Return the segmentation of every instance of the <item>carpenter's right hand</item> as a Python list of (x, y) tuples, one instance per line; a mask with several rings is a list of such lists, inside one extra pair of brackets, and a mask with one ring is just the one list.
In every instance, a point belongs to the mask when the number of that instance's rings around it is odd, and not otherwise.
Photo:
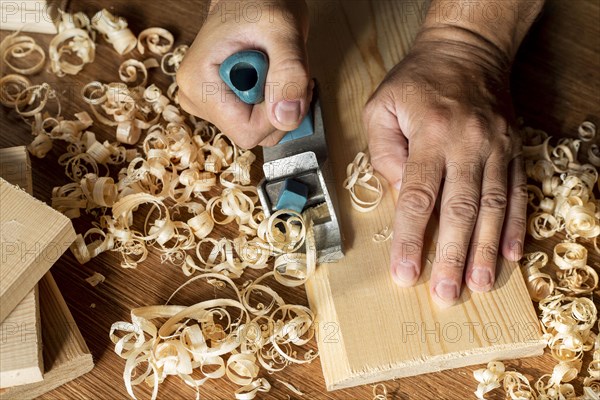
[[(251, 148), (257, 145), (270, 146), (279, 142), (286, 132), (297, 128), (309, 108), (312, 95), (307, 60), (306, 43), (308, 32), (308, 9), (304, 0), (232, 0), (213, 0), (208, 17), (187, 54), (177, 74), (180, 104), (184, 110), (213, 123), (238, 145), (244, 148)], [(227, 57), (241, 50), (260, 50), (267, 54), (270, 61), (264, 102), (256, 105), (248, 105), (239, 100), (221, 79), (219, 75), (219, 67)]]

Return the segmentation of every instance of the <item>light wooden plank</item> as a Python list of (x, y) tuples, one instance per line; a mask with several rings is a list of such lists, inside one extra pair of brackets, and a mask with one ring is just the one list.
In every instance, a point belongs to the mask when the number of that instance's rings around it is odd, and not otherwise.
[[(324, 375), (328, 390), (338, 389), (397, 378), (484, 363), (492, 360), (520, 358), (541, 355), (544, 347), (538, 321), (520, 271), (517, 265), (504, 259), (498, 261), (498, 274), (494, 291), (487, 293), (472, 293), (465, 288), (458, 304), (448, 309), (441, 310), (433, 303), (428, 288), (435, 243), (435, 232), (429, 240), (431, 244), (421, 280), (414, 288), (400, 289), (392, 282), (387, 262), (380, 261), (389, 252), (389, 245), (354, 246), (340, 263), (320, 266), (316, 275), (306, 287), (311, 308), (317, 313), (320, 331), (319, 348)], [(365, 256), (364, 247), (370, 247), (372, 256)], [(435, 230), (437, 221), (433, 221), (430, 230)]]
[(44, 344), (44, 361), (46, 368), (43, 381), (26, 385), (9, 388), (0, 392), (0, 399), (4, 400), (15, 399), (22, 400), (35, 398), (83, 375), (91, 370), (94, 365), (92, 356), (50, 272), (48, 272), (39, 283), (42, 333)]
[[(0, 387), (8, 387), (41, 381), (43, 374), (43, 367), (41, 329), (39, 310), (39, 298), (37, 284), (0, 325)], [(20, 187), (31, 195), (33, 190), (32, 185), (31, 165), (26, 147), (21, 146), (9, 148), (0, 149), (0, 176), (12, 184)]]
[(0, 388), (9, 387), (38, 382), (43, 379), (43, 364), (42, 351), (41, 328), (39, 312), (38, 290), (36, 285), (2, 323), (0, 327)]
[(0, 3), (0, 28), (4, 30), (20, 30), (26, 32), (53, 34), (57, 34), (57, 29), (53, 22), (53, 17), (56, 13), (56, 8), (51, 7), (47, 4), (60, 5), (60, 2), (47, 2), (43, 0), (2, 0)]
[(2, 258), (0, 264), (0, 322), (2, 322), (64, 252), (75, 239), (75, 232), (70, 220), (66, 217), (22, 190), (0, 178), (0, 238)]
[(387, 185), (385, 198), (376, 210), (367, 214), (356, 212), (351, 206), (349, 196), (342, 186), (345, 176), (345, 168), (359, 151), (367, 150), (367, 139), (361, 116), (364, 104), (388, 71), (406, 54), (419, 28), (424, 9), (422, 2), (358, 1), (342, 2), (336, 10), (311, 0), (312, 34), (317, 44), (309, 48), (311, 60), (327, 59), (328, 63), (316, 63), (311, 71), (323, 84), (321, 98), (328, 141), (330, 162), (334, 174), (341, 225), (345, 239), (346, 255), (339, 263), (318, 266), (316, 274), (306, 286), (311, 308), (316, 312), (319, 324), (319, 349), (326, 385), (330, 390), (480, 363), (499, 358), (518, 358), (542, 354), (543, 345), (538, 321), (519, 270), (515, 264), (500, 259), (495, 290), (485, 294), (471, 293), (466, 287), (458, 304), (448, 309), (439, 310), (430, 297), (428, 287), (436, 233), (436, 220), (430, 225), (428, 243), (432, 246), (426, 256), (421, 279), (414, 288), (401, 289), (392, 282), (389, 270), (390, 243), (373, 243), (372, 235), (392, 224), (395, 209), (394, 198)]

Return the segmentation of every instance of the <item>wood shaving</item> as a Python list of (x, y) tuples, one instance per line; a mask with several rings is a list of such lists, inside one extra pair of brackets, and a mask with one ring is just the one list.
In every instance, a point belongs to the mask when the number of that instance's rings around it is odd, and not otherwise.
[[(46, 55), (42, 47), (37, 44), (34, 39), (26, 35), (19, 35), (19, 31), (5, 37), (0, 44), (0, 54), (2, 58), (2, 63), (17, 73), (23, 75), (32, 75), (37, 73), (42, 70), (45, 64)], [(19, 60), (19, 65), (14, 64)], [(29, 66), (21, 66), (26, 63)]]
[(493, 361), (488, 363), (487, 368), (475, 370), (473, 373), (475, 378), (479, 383), (477, 389), (474, 393), (478, 399), (485, 399), (485, 394), (501, 386), (501, 382), (504, 377), (505, 368), (503, 362)]
[(379, 179), (375, 174), (372, 166), (369, 162), (369, 156), (363, 152), (359, 152), (351, 163), (347, 166), (346, 173), (347, 177), (343, 184), (344, 188), (350, 192), (352, 208), (360, 212), (368, 212), (374, 210), (379, 204), (383, 197), (383, 188)]
[(164, 55), (170, 50), (174, 42), (174, 37), (170, 32), (162, 28), (155, 27), (146, 29), (140, 33), (138, 37), (137, 48), (140, 54), (144, 54), (146, 46), (149, 51), (157, 55)]
[(387, 387), (382, 383), (380, 383), (373, 386), (373, 400), (388, 400), (388, 396)]
[[(475, 377), (479, 383), (476, 396), (482, 400), (486, 393), (500, 386), (501, 381), (508, 399), (600, 399), (600, 345), (598, 337), (592, 330), (598, 323), (597, 310), (593, 300), (587, 297), (598, 288), (598, 273), (589, 263), (590, 249), (577, 242), (591, 243), (595, 252), (599, 251), (597, 244), (600, 226), (600, 203), (595, 199), (594, 188), (598, 183), (598, 172), (592, 164), (580, 164), (578, 158), (581, 141), (595, 136), (595, 125), (586, 122), (579, 127), (580, 139), (561, 139), (555, 148), (550, 145), (550, 138), (544, 132), (524, 129), (525, 142), (530, 144), (523, 149), (527, 157), (526, 170), (529, 179), (535, 183), (528, 186), (530, 214), (528, 222), (528, 232), (535, 240), (542, 240), (553, 236), (559, 232), (565, 232), (566, 240), (554, 246), (551, 260), (545, 252), (527, 253), (520, 262), (532, 300), (537, 301), (544, 338), (556, 363), (551, 373), (541, 376), (532, 387), (525, 376), (515, 371), (505, 372), (502, 363), (489, 364), (487, 369), (475, 371)], [(593, 359), (588, 368), (588, 376), (583, 379), (583, 394), (578, 397), (571, 382), (581, 373), (583, 354), (594, 349)]]
[(101, 274), (97, 272), (93, 272), (95, 273), (91, 276), (85, 279), (92, 287), (94, 287), (101, 283), (102, 283), (105, 281), (105, 277)]
[[(233, 290), (235, 298), (206, 300), (189, 307), (172, 305), (144, 307), (131, 311), (131, 322), (116, 322), (111, 328), (110, 337), (115, 345), (115, 352), (126, 361), (124, 377), (128, 393), (134, 398), (133, 387), (144, 382), (153, 387), (153, 398), (157, 397), (159, 384), (168, 376), (175, 375), (197, 390), (209, 379), (225, 378), (242, 387), (235, 392), (236, 399), (253, 399), (258, 392), (268, 392), (271, 387), (267, 380), (257, 377), (261, 366), (272, 372), (279, 370), (292, 363), (304, 363), (312, 361), (316, 356), (311, 350), (300, 356), (296, 350), (314, 338), (314, 316), (307, 307), (282, 304), (268, 314), (261, 311), (257, 314), (245, 307), (242, 301), (242, 293), (230, 279), (219, 273), (206, 273), (193, 278), (181, 286), (202, 281), (212, 284), (216, 281)], [(132, 372), (142, 366), (147, 366), (145, 373), (134, 378)]]
[[(17, 106), (17, 101), (20, 97), (19, 95), (28, 87), (32, 86), (28, 78), (17, 74), (9, 74), (0, 78), (0, 102), (3, 106), (13, 108)], [(28, 103), (31, 97), (27, 96), (20, 99), (20, 105), (21, 107)]]
[(536, 252), (534, 253), (526, 254), (520, 263), (523, 274), (526, 280), (526, 284), (530, 295), (533, 300), (538, 302), (553, 293), (555, 286), (554, 280), (552, 278), (549, 274), (540, 272), (541, 269), (545, 267), (548, 262), (548, 256), (542, 252)]
[(589, 121), (584, 121), (578, 128), (578, 134), (580, 139), (586, 142), (592, 141), (595, 138), (596, 134), (596, 125)]
[(279, 379), (276, 379), (277, 381), (283, 385), (288, 389), (298, 396), (303, 396), (306, 394), (291, 384), (287, 382), (283, 381)]
[(134, 34), (127, 27), (128, 25), (125, 19), (112, 15), (108, 10), (104, 9), (94, 15), (92, 19), (92, 26), (104, 36), (105, 40), (112, 44), (117, 53), (121, 55), (131, 52), (137, 46), (137, 40)]
[(600, 167), (600, 147), (596, 144), (594, 144), (589, 147), (588, 152), (588, 159), (590, 163), (597, 167)]
[[(82, 70), (85, 64), (92, 63), (95, 58), (95, 44), (88, 31), (90, 24), (89, 20), (84, 14), (79, 13), (75, 16), (65, 13), (61, 11), (58, 26), (58, 33), (51, 41), (49, 47), (49, 55), (51, 68), (52, 72), (61, 77), (65, 75), (76, 75)], [(77, 64), (71, 61), (75, 56), (78, 60)]]
[(391, 230), (386, 226), (383, 230), (378, 233), (374, 233), (372, 240), (377, 243), (382, 243), (392, 239), (393, 235), (393, 230)]

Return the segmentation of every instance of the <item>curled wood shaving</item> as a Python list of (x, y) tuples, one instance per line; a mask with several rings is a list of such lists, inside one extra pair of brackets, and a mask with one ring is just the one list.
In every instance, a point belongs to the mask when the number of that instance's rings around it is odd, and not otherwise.
[[(134, 398), (133, 387), (144, 382), (153, 388), (153, 398), (157, 397), (159, 384), (168, 376), (175, 375), (197, 390), (208, 380), (226, 377), (235, 384), (241, 386), (235, 393), (236, 399), (253, 399), (257, 393), (269, 391), (271, 386), (265, 378), (257, 378), (261, 366), (270, 371), (279, 370), (291, 363), (303, 363), (312, 361), (316, 355), (310, 350), (300, 357), (295, 349), (308, 343), (314, 336), (314, 315), (306, 307), (281, 304), (269, 314), (261, 313), (257, 315), (243, 305), (241, 293), (233, 281), (221, 274), (207, 273), (193, 278), (180, 287), (174, 294), (184, 286), (202, 280), (221, 288), (229, 287), (236, 294), (234, 299), (215, 299), (203, 301), (189, 307), (172, 305), (146, 307), (132, 310), (130, 322), (117, 322), (111, 327), (110, 337), (115, 345), (115, 352), (126, 361), (124, 377), (128, 393)], [(147, 366), (145, 373), (134, 378), (133, 372), (143, 366)]]
[(91, 276), (85, 279), (92, 287), (94, 287), (101, 283), (102, 283), (105, 281), (105, 277), (101, 274), (97, 272), (93, 272), (95, 273)]
[(161, 60), (161, 69), (166, 75), (175, 76), (182, 62), (185, 55), (189, 48), (187, 45), (180, 45), (175, 48), (173, 52), (166, 53)]
[(381, 232), (377, 233), (374, 234), (372, 240), (377, 243), (381, 243), (385, 242), (389, 240), (393, 237), (393, 230), (391, 230), (386, 226), (387, 227), (383, 228)]
[[(374, 173), (373, 168), (369, 162), (369, 157), (366, 153), (359, 152), (351, 163), (347, 166), (346, 173), (347, 177), (343, 184), (344, 188), (350, 192), (352, 207), (360, 212), (368, 212), (374, 210), (379, 204), (383, 197), (383, 188), (379, 179)], [(367, 198), (363, 198), (364, 194), (358, 194), (357, 189), (371, 193), (371, 199)]]
[[(480, 383), (477, 394), (479, 399), (502, 381), (507, 398), (518, 399), (575, 399), (582, 400), (600, 398), (599, 372), (600, 360), (598, 336), (591, 330), (597, 325), (597, 310), (593, 300), (582, 296), (592, 294), (598, 287), (598, 273), (588, 262), (590, 250), (583, 245), (590, 242), (597, 252), (600, 220), (599, 203), (595, 196), (594, 189), (598, 184), (598, 172), (592, 163), (584, 164), (579, 161), (581, 142), (595, 136), (595, 126), (585, 123), (579, 127), (580, 139), (561, 139), (554, 148), (550, 143), (550, 137), (541, 131), (524, 129), (526, 164), (526, 173), (532, 184), (528, 185), (530, 214), (528, 222), (528, 232), (535, 240), (543, 240), (561, 232), (566, 233), (566, 240), (554, 246), (551, 260), (545, 252), (527, 253), (520, 262), (530, 295), (538, 304), (544, 338), (556, 363), (552, 371), (539, 378), (532, 387), (525, 376), (517, 372), (493, 373), (488, 366), (488, 370), (478, 370), (476, 378)], [(594, 355), (588, 369), (588, 376), (583, 379), (583, 395), (577, 396), (571, 381), (577, 378), (581, 370), (584, 353), (594, 349)], [(483, 379), (484, 371), (487, 378)]]
[(504, 377), (505, 369), (503, 362), (493, 361), (488, 363), (487, 368), (479, 369), (473, 372), (475, 378), (479, 383), (477, 389), (474, 393), (478, 399), (485, 399), (485, 394), (501, 386), (501, 382)]
[(373, 400), (387, 400), (388, 398), (387, 387), (382, 383), (380, 383), (373, 386)]
[(578, 128), (578, 134), (580, 139), (586, 142), (592, 141), (595, 138), (596, 134), (596, 125), (589, 121), (584, 121)]
[[(49, 47), (49, 55), (52, 72), (61, 77), (67, 74), (71, 75), (75, 75), (81, 71), (85, 65), (94, 61), (95, 57), (95, 45), (94, 41), (90, 36), (88, 30), (90, 26), (89, 20), (85, 15), (80, 13), (75, 16), (65, 13), (61, 11), (58, 25), (58, 33), (51, 41)], [(79, 60), (76, 64), (70, 61), (75, 57)]]
[(526, 279), (527, 288), (532, 299), (533, 300), (538, 302), (553, 293), (555, 285), (554, 281), (549, 274), (540, 272), (540, 269), (544, 268), (548, 262), (548, 258), (546, 254), (542, 252), (536, 252), (534, 253), (526, 254), (522, 260), (520, 261), (523, 274)]
[(137, 48), (140, 54), (144, 54), (146, 46), (150, 52), (161, 56), (169, 52), (174, 42), (174, 37), (170, 32), (162, 28), (155, 27), (146, 29), (139, 34), (137, 44)]
[[(0, 78), (0, 104), (7, 107), (16, 107), (19, 96), (25, 89), (31, 86), (29, 79), (21, 75), (15, 74), (9, 74)], [(20, 105), (21, 107), (28, 103), (31, 98), (27, 96), (20, 99)]]
[[(15, 72), (22, 75), (32, 75), (42, 70), (45, 64), (46, 55), (41, 46), (36, 43), (34, 39), (29, 36), (23, 35), (19, 35), (19, 31), (5, 37), (0, 44), (0, 53), (3, 63)], [(22, 66), (14, 64), (17, 60), (22, 64), (28, 64), (31, 66)]]
[[(30, 86), (23, 90), (17, 97), (15, 101), (15, 109), (17, 113), (23, 117), (34, 117), (37, 115), (40, 120), (42, 114), (50, 100), (54, 100), (58, 105), (58, 109), (54, 118), (60, 117), (61, 109), (59, 100), (54, 89), (48, 83), (44, 83), (39, 85)], [(26, 98), (28, 101), (24, 102)]]
[(295, 394), (299, 396), (303, 396), (306, 394), (291, 384), (287, 382), (283, 381), (279, 379), (275, 379)]
[(128, 24), (123, 18), (112, 15), (108, 10), (104, 9), (94, 15), (92, 19), (92, 25), (97, 31), (101, 33), (108, 42), (112, 44), (117, 53), (121, 55), (131, 52), (136, 47), (137, 41), (131, 30), (127, 28)]
[(588, 152), (588, 158), (590, 163), (597, 167), (600, 167), (600, 147), (596, 144), (594, 144), (589, 147)]

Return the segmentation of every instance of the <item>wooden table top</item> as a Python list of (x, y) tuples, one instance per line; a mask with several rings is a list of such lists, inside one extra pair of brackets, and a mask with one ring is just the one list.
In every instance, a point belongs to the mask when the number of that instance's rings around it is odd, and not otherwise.
[[(517, 58), (513, 75), (513, 87), (516, 110), (528, 125), (543, 129), (555, 136), (574, 136), (580, 123), (586, 119), (600, 125), (600, 4), (598, 0), (549, 0), (543, 13), (523, 45)], [(128, 319), (131, 308), (163, 303), (186, 278), (178, 268), (162, 264), (156, 253), (135, 270), (120, 269), (118, 254), (105, 253), (81, 267), (68, 251), (51, 270), (95, 359), (96, 367), (92, 372), (45, 395), (45, 399), (127, 399), (122, 377), (124, 361), (114, 354), (108, 335), (111, 323)], [(418, 9), (414, 1), (364, 1), (322, 0), (311, 3), (313, 17), (309, 45), (313, 74), (327, 87), (323, 94), (325, 119), (343, 118), (342, 123), (360, 123), (360, 108), (385, 74), (407, 50), (405, 18), (413, 18)], [(111, 12), (125, 17), (136, 34), (146, 27), (159, 26), (172, 30), (178, 43), (191, 43), (207, 11), (205, 2), (188, 0), (173, 1), (113, 0), (109, 2), (91, 1), (71, 1), (68, 9), (91, 14), (108, 5)], [(481, 365), (386, 382), (390, 399), (472, 399), (476, 384), (471, 373)], [(371, 386), (326, 393), (319, 359), (309, 365), (293, 365), (275, 376), (264, 375), (273, 385), (272, 391), (259, 397), (266, 399), (298, 398), (274, 378), (287, 381), (304, 391), (309, 399), (369, 399), (373, 398)], [(32, 78), (35, 84), (47, 81), (69, 98), (64, 116), (85, 108), (78, 95), (83, 84), (95, 80), (106, 82), (117, 81), (117, 66), (128, 57), (120, 57), (100, 39), (95, 63), (86, 67), (79, 76), (59, 79), (46, 72)], [(45, 159), (32, 159), (34, 196), (49, 202), (52, 188), (69, 182), (57, 161), (64, 147), (56, 146)], [(0, 107), (0, 147), (28, 144), (32, 139), (27, 127), (12, 111)], [(508, 362), (508, 366), (536, 378), (551, 371), (554, 362), (547, 353), (541, 357)], [(231, 399), (236, 386), (225, 379), (206, 382), (201, 391), (203, 400)], [(195, 391), (176, 378), (168, 378), (160, 389), (159, 398), (195, 398)], [(211, 291), (190, 291), (179, 297), (179, 304), (192, 304), (216, 295)], [(307, 304), (303, 288), (294, 288), (283, 295), (285, 301)], [(95, 272), (103, 274), (107, 281), (93, 288), (84, 280)], [(82, 232), (91, 224), (92, 216), (85, 216), (73, 222), (78, 232)], [(102, 139), (111, 138), (110, 129), (97, 124), (92, 129)], [(167, 82), (160, 73), (152, 72), (151, 77), (166, 89)], [(143, 385), (136, 392), (139, 398), (149, 398), (151, 390)], [(262, 171), (258, 165), (253, 169), (253, 182), (258, 182)], [(356, 96), (350, 100), (342, 96), (344, 86)], [(526, 251), (541, 247), (529, 239)], [(33, 35), (46, 45), (51, 38), (41, 35)], [(237, 235), (224, 229), (220, 233), (232, 237)], [(8, 33), (1, 31), (0, 40)], [(542, 247), (551, 248), (547, 242)]]

